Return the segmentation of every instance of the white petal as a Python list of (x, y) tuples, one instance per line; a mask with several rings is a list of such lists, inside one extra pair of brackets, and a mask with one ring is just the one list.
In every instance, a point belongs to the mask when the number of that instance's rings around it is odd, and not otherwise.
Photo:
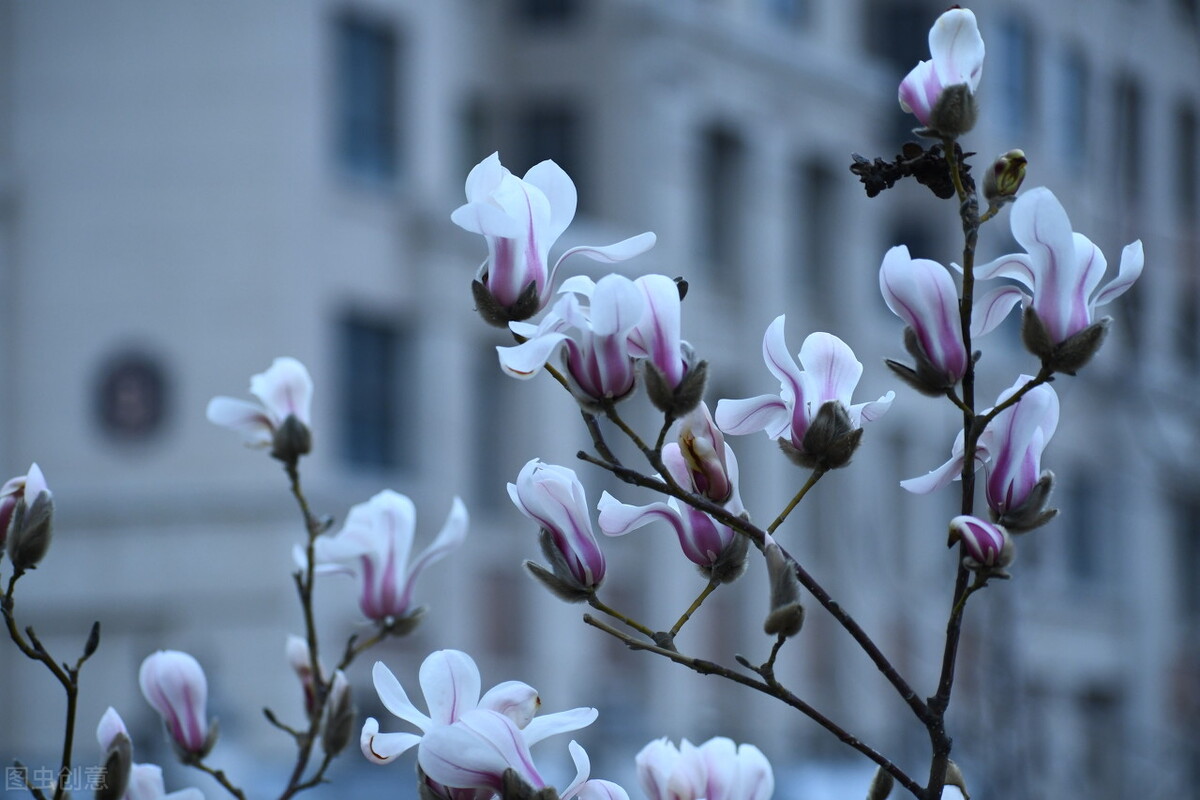
[(290, 415), (294, 415), (298, 420), (306, 425), (310, 424), (310, 408), (313, 389), (313, 383), (307, 370), (301, 362), (291, 357), (276, 358), (268, 370), (251, 378), (250, 392), (262, 402), (268, 413), (276, 423), (281, 423)]
[(258, 447), (268, 446), (272, 443), (274, 427), (264, 408), (260, 406), (243, 400), (227, 397), (214, 397), (208, 404), (206, 411), (207, 418), (210, 422), (233, 430), (241, 434), (247, 445)]
[(561, 333), (547, 333), (530, 339), (522, 344), (510, 347), (496, 346), (501, 368), (510, 376), (524, 380), (532, 378), (540, 372), (559, 346), (570, 337)]
[(380, 661), (376, 661), (372, 671), (374, 686), (382, 704), (392, 714), (418, 727), (423, 731), (428, 731), (432, 726), (432, 720), (412, 704), (402, 686), (391, 671)]
[(465, 194), (469, 202), (475, 202), (486, 201), (490, 194), (498, 188), (505, 177), (511, 173), (501, 165), (498, 152), (494, 152), (474, 167), (469, 173), (465, 183)]
[(581, 707), (573, 709), (534, 717), (522, 731), (526, 743), (531, 746), (551, 736), (581, 729), (588, 726), (594, 722), (598, 716), (597, 708)]
[(1123, 247), (1118, 275), (1099, 292), (1091, 304), (1093, 308), (1106, 304), (1128, 290), (1141, 274), (1144, 264), (1144, 253), (1141, 239)]
[(942, 14), (935, 22), (929, 34), (930, 53), (939, 79), (944, 87), (966, 83), (972, 92), (976, 90), (980, 80), (985, 53), (985, 46), (973, 13), (965, 9), (953, 9)]
[(1030, 297), (1013, 286), (1000, 286), (975, 299), (972, 315), (971, 333), (973, 337), (979, 337), (993, 330), (1006, 319), (1012, 308), (1020, 301), (1030, 302)]
[(519, 221), (514, 219), (497, 206), (489, 202), (473, 202), (462, 205), (451, 213), (451, 221), (468, 232), (489, 236), (508, 238), (515, 238), (521, 235), (523, 231)]
[(825, 332), (813, 332), (803, 342), (799, 356), (804, 373), (803, 385), (807, 388), (812, 387), (816, 396), (803, 398), (814, 405), (813, 412), (826, 401), (834, 399), (849, 407), (853, 391), (862, 375), (863, 366), (856, 358), (850, 347), (838, 337)]
[(778, 395), (762, 395), (752, 398), (735, 400), (719, 399), (714, 418), (717, 425), (724, 433), (732, 435), (744, 435), (764, 430), (770, 438), (779, 438), (790, 426), (790, 411)]
[(420, 669), (420, 682), (432, 720), (439, 725), (448, 725), (462, 717), (467, 711), (474, 710), (479, 703), (481, 686), (479, 670), (472, 658), (465, 652), (447, 649), (434, 652), (425, 659)]
[(961, 454), (952, 458), (941, 466), (921, 477), (904, 480), (900, 482), (901, 487), (914, 494), (928, 494), (947, 485), (953, 481), (960, 479), (964, 458)]
[(591, 259), (605, 263), (616, 263), (626, 261), (650, 250), (656, 244), (656, 235), (652, 232), (645, 232), (616, 243), (605, 246), (590, 246), (584, 245), (575, 247), (568, 250), (557, 260), (559, 264), (571, 255), (580, 254), (584, 255)]
[(577, 190), (572, 180), (562, 168), (551, 160), (545, 160), (531, 167), (526, 173), (523, 180), (539, 189), (547, 199), (550, 212), (548, 226), (540, 233), (549, 246), (561, 236), (575, 216), (577, 205)]

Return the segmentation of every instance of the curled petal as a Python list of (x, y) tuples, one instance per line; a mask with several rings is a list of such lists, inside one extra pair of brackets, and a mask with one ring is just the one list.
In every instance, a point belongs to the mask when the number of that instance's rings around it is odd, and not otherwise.
[(277, 425), (281, 423), (290, 415), (306, 425), (311, 424), (310, 413), (313, 384), (308, 372), (302, 363), (291, 357), (276, 358), (268, 370), (251, 378), (250, 390), (262, 403)]
[(586, 751), (573, 739), (569, 744), (568, 748), (576, 769), (576, 776), (568, 786), (560, 794), (560, 800), (566, 800), (578, 794), (590, 774), (590, 759)]
[(548, 248), (558, 239), (574, 218), (577, 207), (577, 190), (572, 180), (563, 169), (552, 160), (545, 160), (531, 167), (526, 173), (523, 180), (541, 191), (546, 198), (549, 208), (549, 219), (542, 234)]
[(1144, 264), (1144, 253), (1141, 239), (1123, 247), (1118, 275), (1098, 293), (1092, 302), (1092, 308), (1103, 305), (1115, 299), (1128, 290), (1141, 274)]
[(496, 346), (501, 367), (507, 374), (518, 379), (527, 380), (537, 375), (561, 344), (570, 338), (564, 333), (548, 333), (511, 347)]
[(416, 579), (427, 567), (443, 558), (465, 541), (469, 520), (469, 516), (465, 506), (459, 497), (455, 497), (452, 502), (452, 506), (444, 526), (435, 539), (415, 560), (409, 568), (405, 580), (405, 585), (398, 604), (402, 608), (411, 608), (411, 596)]
[(744, 435), (764, 430), (770, 438), (776, 439), (786, 433), (790, 420), (787, 406), (778, 395), (761, 395), (753, 398), (734, 400), (720, 399), (715, 414), (716, 425), (725, 433), (732, 435)]
[(949, 484), (954, 480), (960, 479), (963, 463), (965, 459), (964, 454), (960, 451), (948, 461), (934, 470), (921, 477), (904, 480), (900, 482), (901, 487), (914, 494), (928, 494)]
[(508, 681), (497, 685), (484, 694), (477, 707), (499, 712), (510, 718), (518, 728), (525, 729), (538, 712), (541, 702), (536, 690), (527, 684), (517, 681)]
[(579, 800), (630, 800), (629, 795), (623, 787), (613, 782), (600, 779), (594, 779), (583, 782), (575, 796)]
[(556, 267), (569, 257), (578, 254), (603, 263), (617, 263), (631, 259), (651, 249), (656, 244), (656, 235), (652, 232), (645, 232), (606, 246), (592, 246), (586, 245), (570, 248), (561, 255), (556, 263)]
[(990, 332), (1002, 323), (1012, 309), (1018, 302), (1030, 300), (1029, 296), (1015, 287), (1009, 286), (1001, 286), (993, 289), (975, 300), (972, 316), (971, 337), (978, 337)]
[(420, 743), (421, 739), (420, 735), (409, 733), (380, 733), (378, 722), (373, 718), (368, 718), (364, 723), (360, 736), (360, 744), (361, 750), (366, 758), (376, 764), (386, 764), (392, 761), (414, 746)]
[(646, 525), (657, 519), (667, 521), (682, 535), (679, 513), (665, 502), (652, 503), (645, 506), (635, 506), (622, 503), (605, 491), (597, 505), (600, 512), (598, 522), (602, 531), (609, 536), (621, 536)]

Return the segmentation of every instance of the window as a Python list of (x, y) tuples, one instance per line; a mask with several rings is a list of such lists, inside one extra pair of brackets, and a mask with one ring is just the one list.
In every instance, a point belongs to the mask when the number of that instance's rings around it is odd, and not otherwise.
[(837, 178), (826, 162), (814, 157), (806, 160), (795, 167), (792, 218), (796, 223), (788, 227), (792, 238), (789, 249), (793, 262), (788, 268), (794, 286), (807, 300), (808, 313), (817, 314), (828, 305), (831, 298), (830, 277), (836, 273), (836, 267), (831, 261), (834, 251), (833, 242), (836, 213)]
[(524, 424), (530, 413), (530, 404), (537, 401), (528, 392), (530, 386), (505, 374), (500, 368), (493, 343), (511, 346), (511, 341), (498, 337), (476, 348), (474, 371), (472, 430), (468, 459), (471, 465), (474, 505), (493, 509), (511, 507), (506, 489), (507, 483), (515, 481), (529, 454), (515, 444), (523, 440), (526, 432)]
[(1021, 19), (1009, 17), (997, 25), (997, 40), (1000, 57), (1000, 73), (998, 83), (1002, 124), (1008, 134), (1027, 134), (1032, 128), (1035, 112), (1034, 77), (1037, 73), (1033, 40), (1029, 25)]
[(721, 127), (712, 127), (702, 134), (699, 174), (699, 200), (697, 241), (701, 249), (698, 255), (702, 263), (710, 266), (721, 290), (737, 291), (736, 277), (743, 266), (741, 262), (742, 213), (743, 177), (745, 155), (743, 143), (733, 132)]
[(1120, 199), (1136, 202), (1141, 197), (1141, 164), (1139, 160), (1144, 143), (1143, 128), (1141, 118), (1143, 110), (1142, 92), (1133, 76), (1126, 75), (1118, 79), (1114, 89), (1113, 124), (1117, 189)]
[(579, 115), (573, 106), (565, 102), (549, 100), (536, 103), (525, 108), (518, 120), (518, 158), (515, 163), (514, 173), (523, 174), (526, 169), (546, 159), (552, 160), (566, 171), (572, 179), (580, 193), (580, 205), (584, 206), (584, 193), (588, 183), (580, 146), (581, 125)]
[(1200, 365), (1200, 229), (1200, 203), (1196, 183), (1200, 176), (1197, 149), (1200, 145), (1196, 109), (1186, 102), (1178, 107), (1176, 114), (1175, 149), (1178, 159), (1174, 172), (1175, 188), (1175, 203), (1179, 219), (1177, 230), (1181, 232), (1180, 252), (1178, 256), (1180, 312), (1176, 325), (1177, 344), (1180, 354), (1193, 366)]
[(1057, 130), (1061, 155), (1067, 163), (1078, 170), (1087, 165), (1090, 127), (1088, 123), (1090, 80), (1088, 65), (1082, 50), (1075, 49), (1064, 54), (1060, 70), (1059, 105), (1060, 118)]
[(406, 328), (390, 322), (351, 313), (340, 324), (338, 348), (341, 371), (341, 428), (344, 459), (351, 465), (379, 470), (409, 467), (413, 461), (412, 432), (418, 428), (414, 418), (417, 411), (413, 376), (416, 372), (414, 339)]
[(338, 20), (336, 31), (336, 69), (337, 115), (336, 148), (340, 166), (356, 177), (385, 182), (393, 181), (398, 172), (397, 43), (394, 31), (386, 24), (350, 16)]
[(1104, 575), (1106, 550), (1110, 542), (1109, 529), (1105, 521), (1109, 518), (1102, 505), (1107, 495), (1096, 475), (1080, 467), (1073, 470), (1063, 493), (1060, 523), (1053, 522), (1049, 525), (1062, 524), (1065, 528), (1064, 545), (1066, 552), (1067, 573), (1077, 586), (1095, 586)]
[(771, 22), (780, 23), (791, 28), (799, 28), (808, 22), (810, 10), (807, 0), (763, 0)]
[(575, 17), (579, 10), (579, 0), (515, 0), (517, 13), (523, 21), (531, 23), (560, 23), (568, 21)]
[(1200, 582), (1195, 579), (1200, 573), (1200, 521), (1200, 501), (1189, 495), (1178, 495), (1173, 504), (1173, 537), (1175, 541), (1174, 565), (1175, 573), (1173, 582), (1176, 588), (1177, 607), (1188, 620), (1200, 619)]

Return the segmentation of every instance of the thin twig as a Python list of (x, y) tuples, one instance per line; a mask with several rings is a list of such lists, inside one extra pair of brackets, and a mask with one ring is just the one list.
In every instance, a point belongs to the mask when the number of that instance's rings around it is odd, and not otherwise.
[(627, 626), (637, 631), (650, 639), (654, 639), (654, 631), (642, 624), (622, 613), (612, 608), (599, 599), (599, 598), (594, 592), (588, 596), (587, 602), (595, 609), (621, 622)]
[(767, 533), (773, 534), (776, 529), (785, 521), (787, 517), (804, 497), (808, 492), (819, 480), (825, 474), (826, 470), (818, 468), (813, 470), (805, 484), (797, 493), (779, 515), (766, 529)]
[(921, 787), (901, 769), (885, 757), (776, 682), (775, 687), (761, 679), (756, 679), (711, 661), (695, 658), (655, 644), (636, 639), (586, 613), (583, 621), (618, 639), (632, 649), (650, 652), (682, 665), (702, 675), (716, 675), (730, 681), (749, 687), (774, 698), (798, 710), (854, 749), (868, 758), (889, 773), (900, 783), (916, 795), (921, 791)]
[(689, 608), (685, 611), (669, 631), (669, 636), (673, 638), (682, 628), (707, 598), (718, 586), (719, 582), (714, 579), (710, 579), (705, 587), (693, 602)]

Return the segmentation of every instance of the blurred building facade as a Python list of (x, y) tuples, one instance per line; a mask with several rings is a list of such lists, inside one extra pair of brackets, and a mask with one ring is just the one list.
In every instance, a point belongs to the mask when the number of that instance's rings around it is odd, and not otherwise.
[[(301, 630), (289, 573), (302, 529), (277, 464), (204, 421), (208, 397), (237, 394), (278, 355), (298, 356), (314, 373), (316, 448), (302, 474), (315, 509), (336, 516), (387, 487), (413, 496), (419, 510), (418, 547), (434, 535), (457, 494), (473, 513), (467, 546), (429, 571), (417, 592), (431, 610), (418, 634), (377, 651), (408, 687), (427, 651), (456, 646), (479, 660), (486, 684), (518, 678), (538, 686), (548, 710), (595, 704), (602, 718), (583, 736), (601, 776), (629, 780), (629, 759), (649, 738), (726, 735), (761, 746), (781, 772), (780, 797), (800, 796), (792, 767), (860, 760), (807, 720), (768, 700), (624, 650), (527, 580), (519, 563), (536, 555), (535, 532), (510, 506), (504, 487), (532, 457), (577, 467), (594, 503), (603, 488), (630, 502), (636, 495), (574, 460), (587, 441), (572, 403), (551, 381), (515, 382), (499, 373), (493, 348), (507, 341), (474, 315), (468, 284), (484, 254), (483, 242), (448, 223), (468, 169), (496, 149), (513, 173), (552, 157), (576, 180), (581, 211), (562, 244), (601, 244), (653, 229), (659, 245), (621, 269), (687, 277), (684, 335), (711, 364), (710, 398), (752, 396), (776, 388), (759, 355), (765, 326), (785, 312), (792, 351), (814, 329), (842, 336), (866, 365), (860, 400), (899, 391), (848, 470), (827, 476), (780, 533), (922, 693), (933, 693), (955, 564), (941, 544), (955, 492), (913, 498), (896, 485), (943, 462), (956, 430), (953, 410), (896, 385), (881, 358), (901, 356), (900, 326), (878, 296), (881, 255), (895, 243), (947, 264), (960, 256), (955, 208), (903, 185), (869, 201), (848, 169), (850, 152), (893, 158), (914, 123), (896, 108), (896, 84), (922, 56), (938, 3), (879, 0), (326, 0), (162, 4), (146, 0), (84, 4), (0, 2), (0, 423), (0, 463), (8, 476), (39, 462), (56, 494), (58, 527), (51, 555), (19, 584), (17, 611), (65, 659), (99, 617), (105, 639), (84, 672), (78, 760), (95, 757), (89, 731), (109, 703), (134, 727), (139, 760), (170, 760), (136, 688), (136, 665), (155, 648), (188, 649), (205, 664), (226, 739), (213, 761), (269, 788), (286, 770), (287, 742), (260, 719), (263, 704), (296, 717), (300, 698), (283, 661), (284, 634)], [(1176, 797), (1200, 777), (1200, 473), (1193, 458), (1200, 429), (1199, 11), (1195, 0), (1004, 0), (976, 10), (987, 46), (980, 127), (963, 141), (981, 171), (990, 155), (1021, 146), (1031, 159), (1027, 186), (1049, 185), (1113, 263), (1130, 240), (1144, 240), (1148, 267), (1135, 289), (1116, 303), (1114, 333), (1082, 376), (1055, 381), (1065, 413), (1045, 461), (1058, 475), (1060, 519), (1020, 540), (1014, 579), (972, 600), (952, 716), (959, 762), (978, 796)], [(924, 732), (851, 641), (812, 604), (806, 630), (781, 656), (780, 677), (862, 738), (917, 770), (928, 752)], [(668, 627), (702, 587), (665, 528), (604, 543), (611, 563), (606, 600), (657, 627)], [(0, 758), (56, 764), (63, 699), (44, 671), (0, 644)], [(680, 649), (732, 663), (734, 652), (764, 660), (762, 572), (757, 569), (710, 600), (680, 638)], [(731, 440), (742, 462), (742, 494), (755, 517), (771, 519), (805, 479), (762, 436)], [(981, 405), (1035, 366), (1009, 324), (982, 342)], [(321, 624), (329, 652), (360, 626), (350, 584), (322, 583)], [(374, 703), (367, 658), (352, 669), (361, 707), (391, 730), (402, 726)], [(983, 259), (1014, 249), (1005, 213), (980, 236)], [(385, 774), (348, 754), (333, 775), (353, 782)], [(409, 772), (393, 765), (386, 779), (408, 791)], [(563, 269), (603, 274), (583, 259)]]

